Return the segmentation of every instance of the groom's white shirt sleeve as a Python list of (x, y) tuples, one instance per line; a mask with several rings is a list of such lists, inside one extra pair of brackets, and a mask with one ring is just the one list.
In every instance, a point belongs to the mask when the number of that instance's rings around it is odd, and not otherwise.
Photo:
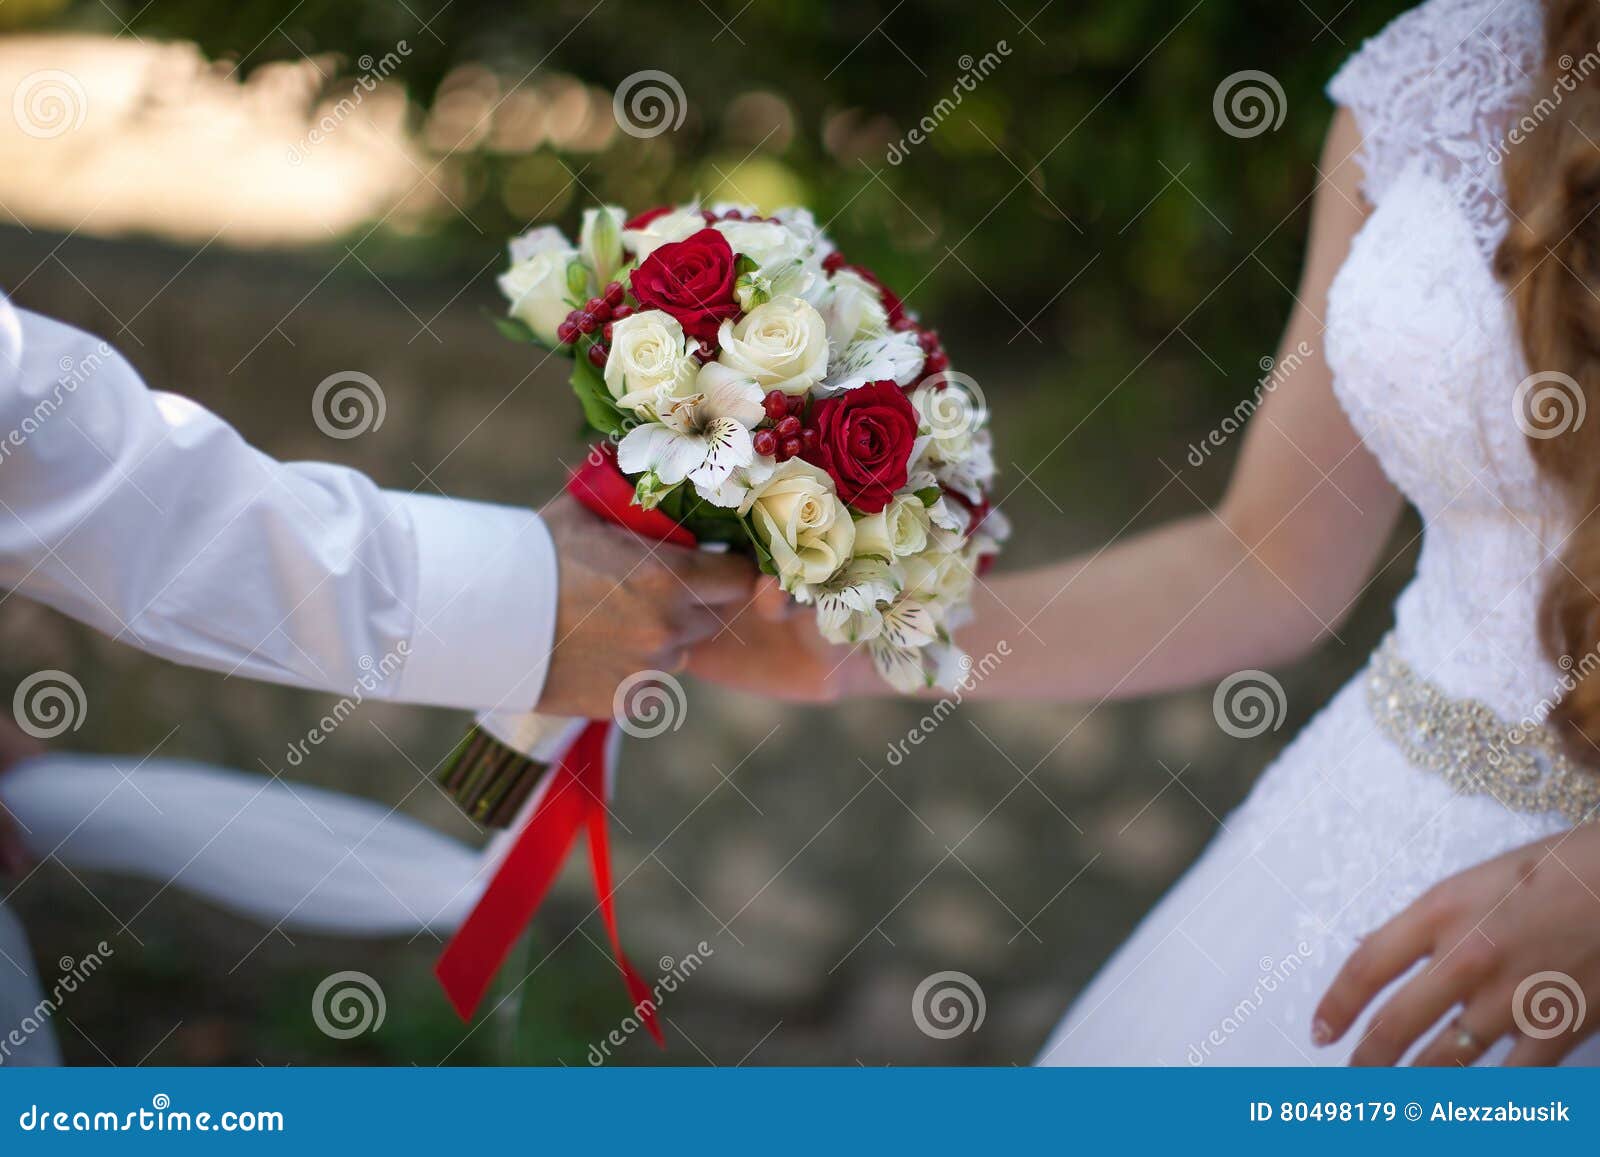
[(356, 470), (318, 462), (281, 463), (249, 446), (235, 429), (190, 399), (148, 389), (134, 369), (104, 342), (48, 318), (13, 309), (0, 294), (0, 583), (133, 645), (175, 661), (253, 678), (368, 697), (463, 708), (511, 710), (532, 708), (541, 694), (554, 635), (557, 571), (554, 547), (543, 521), (530, 510), (385, 490)]

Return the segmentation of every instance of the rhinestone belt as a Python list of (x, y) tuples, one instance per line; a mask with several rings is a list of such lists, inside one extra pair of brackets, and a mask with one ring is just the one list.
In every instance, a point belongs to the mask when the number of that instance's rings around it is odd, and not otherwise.
[(1414, 766), (1440, 774), (1458, 793), (1489, 794), (1509, 809), (1530, 813), (1557, 813), (1574, 824), (1600, 818), (1600, 775), (1569, 759), (1548, 727), (1528, 721), (1510, 725), (1488, 706), (1476, 700), (1451, 698), (1421, 676), (1401, 657), (1392, 634), (1376, 648), (1366, 677), (1369, 702), (1375, 722)]

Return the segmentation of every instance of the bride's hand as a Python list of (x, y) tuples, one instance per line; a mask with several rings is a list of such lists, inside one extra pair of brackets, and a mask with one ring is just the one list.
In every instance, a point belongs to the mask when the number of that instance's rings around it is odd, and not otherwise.
[(694, 676), (747, 692), (795, 702), (824, 703), (837, 700), (869, 674), (872, 666), (864, 653), (827, 643), (818, 633), (812, 609), (795, 605), (770, 577), (762, 580), (750, 605), (715, 637), (691, 649), (687, 669)]
[(1377, 1011), (1350, 1060), (1357, 1065), (1393, 1065), (1445, 1014), (1458, 1010), (1415, 1058), (1417, 1065), (1470, 1065), (1504, 1035), (1515, 1039), (1507, 1065), (1552, 1065), (1600, 1028), (1600, 825), (1586, 824), (1516, 850), (1443, 881), (1364, 940), (1345, 965), (1318, 1007), (1312, 1038), (1321, 1045), (1337, 1041), (1381, 990), (1425, 956), (1430, 959)]

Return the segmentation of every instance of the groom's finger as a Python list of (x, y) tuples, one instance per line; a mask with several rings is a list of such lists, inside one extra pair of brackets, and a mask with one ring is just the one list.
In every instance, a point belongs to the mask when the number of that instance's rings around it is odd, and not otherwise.
[(679, 645), (686, 647), (692, 647), (732, 629), (731, 625), (736, 615), (734, 610), (725, 605), (716, 607), (694, 604), (683, 609), (679, 614)]
[(741, 556), (710, 553), (685, 549), (662, 550), (658, 556), (678, 578), (684, 586), (682, 592), (687, 601), (706, 606), (716, 606), (733, 603), (742, 603), (750, 598), (757, 572), (749, 561)]

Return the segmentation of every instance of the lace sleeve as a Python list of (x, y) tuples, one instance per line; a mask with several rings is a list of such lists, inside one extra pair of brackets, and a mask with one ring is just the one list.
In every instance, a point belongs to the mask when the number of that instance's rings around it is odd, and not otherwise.
[(1456, 188), (1480, 241), (1492, 248), (1493, 236), (1503, 225), (1498, 168), (1499, 148), (1509, 114), (1520, 105), (1541, 57), (1542, 17), (1539, 0), (1430, 0), (1403, 14), (1369, 40), (1342, 66), (1326, 88), (1332, 101), (1353, 111), (1362, 134), (1363, 193), (1376, 206), (1398, 175), (1415, 163)]

